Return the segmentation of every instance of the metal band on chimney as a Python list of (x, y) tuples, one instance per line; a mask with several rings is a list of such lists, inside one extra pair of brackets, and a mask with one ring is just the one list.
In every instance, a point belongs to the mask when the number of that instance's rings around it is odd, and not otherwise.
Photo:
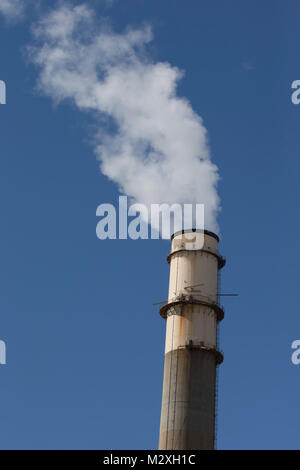
[(200, 345), (194, 344), (191, 342), (188, 344), (183, 346), (179, 346), (178, 349), (187, 349), (189, 350), (193, 349), (209, 353), (212, 353), (215, 357), (216, 361), (216, 365), (220, 365), (223, 361), (224, 360), (224, 356), (223, 353), (215, 348), (210, 347), (205, 345)]
[[(193, 252), (201, 251), (202, 253), (206, 253), (211, 255), (217, 258), (218, 262), (218, 268), (219, 270), (223, 268), (224, 267), (226, 263), (226, 259), (219, 254), (208, 250), (202, 249), (198, 250), (193, 250)], [(169, 254), (166, 259), (167, 259), (167, 261), (170, 265), (171, 257), (179, 253), (190, 253), (191, 250), (185, 249), (181, 249), (174, 251), (169, 253)]]
[[(169, 311), (171, 311), (174, 306), (178, 305), (195, 304), (204, 306), (212, 309), (216, 313), (218, 322), (222, 321), (224, 318), (224, 311), (222, 307), (221, 307), (216, 303), (212, 303), (201, 300), (196, 299), (188, 300), (180, 299), (182, 300), (176, 300), (168, 303), (160, 308), (160, 314), (165, 320), (169, 315)], [(178, 313), (171, 313), (171, 315), (176, 314)]]

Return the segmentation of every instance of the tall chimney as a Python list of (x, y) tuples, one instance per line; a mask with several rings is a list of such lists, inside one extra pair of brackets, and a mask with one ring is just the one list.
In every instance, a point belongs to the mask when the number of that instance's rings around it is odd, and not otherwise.
[(215, 439), (216, 391), (216, 368), (223, 360), (222, 353), (218, 351), (217, 336), (218, 323), (224, 318), (224, 313), (218, 302), (218, 272), (225, 264), (225, 260), (218, 252), (219, 237), (210, 231), (193, 229), (176, 232), (172, 237), (171, 251), (167, 258), (170, 265), (170, 276), (168, 302), (160, 308), (160, 315), (166, 319), (166, 334), (163, 391), (159, 443), (159, 450), (183, 450), (214, 449)]

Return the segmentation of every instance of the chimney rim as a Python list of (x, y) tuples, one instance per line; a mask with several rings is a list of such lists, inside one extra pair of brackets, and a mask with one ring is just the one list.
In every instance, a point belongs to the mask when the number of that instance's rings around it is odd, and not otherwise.
[(181, 234), (188, 233), (195, 233), (193, 232), (199, 233), (203, 233), (214, 238), (219, 242), (220, 240), (218, 235), (211, 231), (204, 229), (205, 230), (201, 229), (192, 228), (190, 229), (185, 229), (177, 231), (171, 235), (171, 240), (173, 240), (173, 238)]

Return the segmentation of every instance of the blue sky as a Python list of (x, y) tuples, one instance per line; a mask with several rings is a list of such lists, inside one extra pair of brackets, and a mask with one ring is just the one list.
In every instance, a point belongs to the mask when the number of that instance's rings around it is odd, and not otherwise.
[[(93, 149), (95, 122), (93, 115), (78, 110), (74, 104), (64, 102), (55, 107), (51, 99), (36, 91), (38, 69), (28, 61), (23, 47), (32, 43), (31, 27), (53, 2), (43, 1), (39, 12), (30, 3), (20, 21), (0, 20), (0, 78), (7, 83), (7, 104), (0, 107), (1, 164), (1, 259), (0, 338), (7, 343), (7, 365), (0, 366), (1, 428), (1, 449), (97, 448), (104, 449), (153, 449), (157, 448), (161, 402), (165, 325), (153, 303), (166, 299), (168, 284), (167, 241), (98, 240), (96, 236), (96, 207), (103, 202), (118, 203), (118, 186), (101, 173)], [(97, 10), (97, 15), (108, 17), (115, 31), (151, 23), (154, 37), (147, 50), (153, 62), (167, 62), (185, 71), (177, 93), (188, 98), (208, 129), (212, 160), (219, 168), (221, 178), (218, 187), (222, 208), (218, 218), (221, 238), (220, 248), (228, 261), (222, 273), (222, 291), (239, 293), (239, 297), (224, 299), (225, 317), (220, 329), (220, 340), (225, 359), (219, 370), (218, 449), (299, 449), (298, 431), (300, 366), (291, 364), (291, 342), (300, 338), (300, 324), (298, 308), (299, 222), (299, 142), (300, 108), (291, 103), (291, 82), (300, 78), (300, 62), (298, 55), (300, 6), (296, 1), (202, 1), (176, 2), (169, 1), (118, 0), (110, 6), (103, 2), (85, 2)]]

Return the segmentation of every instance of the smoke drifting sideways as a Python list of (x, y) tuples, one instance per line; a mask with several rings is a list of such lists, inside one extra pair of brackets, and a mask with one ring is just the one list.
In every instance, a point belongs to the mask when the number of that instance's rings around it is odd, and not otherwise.
[[(152, 39), (152, 29), (148, 24), (136, 29), (128, 28), (122, 33), (113, 32), (105, 21), (95, 21), (95, 12), (86, 5), (74, 6), (64, 3), (41, 18), (33, 28), (34, 41), (27, 49), (30, 60), (39, 68), (37, 88), (44, 94), (52, 98), (56, 104), (69, 99), (81, 110), (93, 112), (97, 120), (98, 131), (93, 139), (95, 152), (99, 160), (101, 172), (118, 185), (119, 191), (129, 197), (131, 201), (149, 206), (153, 204), (204, 204), (205, 216), (205, 228), (218, 233), (217, 217), (220, 207), (220, 201), (217, 192), (218, 170), (211, 160), (206, 131), (201, 117), (194, 112), (188, 100), (177, 95), (177, 84), (183, 75), (182, 71), (166, 62), (153, 62), (147, 51), (147, 45)], [(104, 117), (110, 125), (103, 125)]]
[(24, 8), (24, 0), (0, 0), (0, 12), (8, 21), (19, 19), (22, 15)]

